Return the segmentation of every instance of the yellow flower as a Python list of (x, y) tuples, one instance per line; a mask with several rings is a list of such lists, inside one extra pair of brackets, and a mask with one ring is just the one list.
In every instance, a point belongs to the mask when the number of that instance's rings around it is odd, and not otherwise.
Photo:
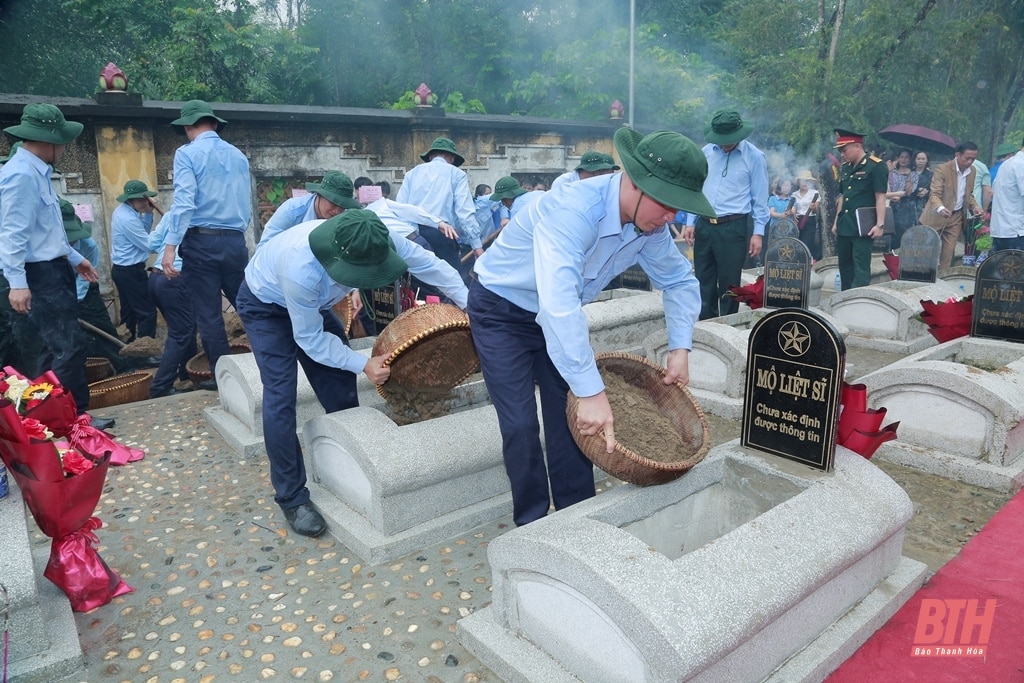
[(42, 399), (49, 395), (54, 389), (53, 385), (45, 382), (32, 385), (25, 389), (21, 397), (23, 401), (35, 399)]

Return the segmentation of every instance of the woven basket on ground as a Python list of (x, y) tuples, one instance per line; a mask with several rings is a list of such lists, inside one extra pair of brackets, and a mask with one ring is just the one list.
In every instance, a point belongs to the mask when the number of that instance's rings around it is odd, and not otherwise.
[(465, 312), (453, 305), (440, 303), (420, 306), (405, 311), (388, 324), (378, 336), (372, 350), (372, 356), (388, 355), (385, 364), (390, 366), (391, 374), (387, 383), (377, 386), (378, 394), (388, 399), (387, 385), (391, 383), (415, 389), (445, 390), (453, 388), (478, 369), (479, 363), (469, 328), (469, 319)]
[[(704, 459), (710, 447), (709, 427), (703, 412), (688, 390), (679, 383), (668, 385), (663, 384), (664, 369), (639, 356), (623, 353), (603, 353), (596, 356), (597, 365), (602, 374), (614, 373), (633, 386), (642, 389), (651, 400), (649, 410), (655, 410), (668, 417), (681, 438), (683, 452), (676, 462), (660, 462), (655, 454), (639, 454), (617, 443), (612, 454), (607, 453), (605, 437), (601, 434), (586, 436), (580, 434), (576, 426), (578, 400), (570, 391), (567, 406), (568, 425), (575, 440), (586, 456), (596, 465), (609, 474), (621, 480), (642, 486), (666, 483), (676, 479)], [(616, 425), (629, 419), (629, 415), (614, 415)]]
[(344, 332), (348, 335), (352, 326), (355, 315), (355, 311), (352, 304), (352, 296), (346, 296), (331, 308), (341, 321)]
[[(191, 380), (196, 383), (212, 379), (213, 375), (208, 362), (205, 352), (201, 352), (186, 362), (186, 369)], [(251, 348), (248, 344), (235, 342), (230, 344), (230, 351), (231, 355), (238, 354), (251, 353)]]
[(91, 383), (99, 381), (107, 378), (114, 374), (114, 369), (109, 359), (102, 357), (89, 357), (86, 361), (86, 374), (87, 382)]
[(113, 406), (148, 399), (153, 374), (149, 372), (137, 371), (113, 377), (89, 384), (90, 395), (89, 402), (89, 409), (95, 409)]

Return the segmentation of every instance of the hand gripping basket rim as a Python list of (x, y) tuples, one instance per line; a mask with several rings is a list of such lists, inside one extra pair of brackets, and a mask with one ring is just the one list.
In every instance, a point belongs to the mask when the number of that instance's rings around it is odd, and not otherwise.
[[(710, 429), (703, 411), (689, 390), (677, 381), (674, 385), (682, 392), (679, 405), (688, 405), (693, 411), (701, 426), (702, 433), (700, 446), (689, 458), (681, 462), (669, 463), (660, 462), (643, 456), (616, 443), (612, 454), (607, 453), (603, 434), (587, 436), (580, 434), (575, 420), (578, 403), (577, 397), (570, 391), (567, 397), (566, 413), (568, 425), (574, 439), (587, 458), (607, 473), (627, 482), (642, 486), (666, 483), (678, 478), (704, 459), (710, 449)], [(604, 352), (596, 355), (595, 359), (600, 367), (602, 361), (608, 359), (621, 359), (635, 362), (663, 376), (666, 370), (638, 355), (619, 352)]]
[[(467, 314), (452, 304), (436, 303), (415, 307), (403, 312), (388, 324), (375, 341), (371, 354), (375, 356), (387, 354), (384, 365), (390, 366), (405, 353), (418, 343), (442, 333), (462, 329), (469, 331), (470, 323)], [(450, 382), (452, 387), (456, 386), (478, 370), (479, 363), (476, 359), (475, 349), (470, 342), (469, 347), (472, 352), (473, 363), (465, 366)], [(376, 386), (377, 391), (383, 398), (388, 399), (386, 384)], [(390, 348), (392, 344), (398, 345)]]

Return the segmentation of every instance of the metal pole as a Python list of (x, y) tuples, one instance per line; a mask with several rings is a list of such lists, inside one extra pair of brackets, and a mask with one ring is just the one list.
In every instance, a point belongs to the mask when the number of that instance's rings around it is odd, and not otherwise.
[(635, 53), (635, 0), (630, 0), (630, 26), (629, 71), (629, 100), (628, 123), (631, 129), (634, 127), (634, 75)]

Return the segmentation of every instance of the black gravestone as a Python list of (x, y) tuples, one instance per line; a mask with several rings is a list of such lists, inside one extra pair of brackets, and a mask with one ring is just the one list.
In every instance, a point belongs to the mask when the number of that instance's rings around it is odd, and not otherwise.
[(898, 279), (902, 281), (909, 281), (931, 283), (936, 282), (938, 263), (941, 251), (941, 241), (937, 231), (925, 225), (914, 225), (906, 230), (901, 239), (899, 254), (899, 268)]
[(770, 308), (783, 308), (787, 307), (806, 309), (809, 297), (809, 291), (811, 264), (811, 256), (806, 246), (799, 239), (791, 237), (781, 237), (771, 241), (765, 255), (764, 288), (763, 306)]
[(846, 352), (843, 339), (827, 321), (811, 312), (798, 309), (782, 309), (764, 316), (751, 330), (748, 345), (747, 373), (741, 435), (741, 444), (829, 472), (833, 466)]
[(783, 218), (777, 220), (770, 226), (768, 244), (769, 248), (776, 240), (787, 237), (799, 239), (799, 229), (797, 223), (793, 220), (789, 218)]
[(971, 336), (992, 338), (1015, 342), (1024, 342), (1024, 250), (1002, 250), (994, 253), (979, 266), (976, 275), (972, 312)]
[[(370, 296), (370, 317), (373, 324), (373, 330), (369, 331), (373, 336), (379, 335), (387, 325), (401, 313), (400, 283), (396, 282), (385, 287), (369, 290)], [(365, 290), (360, 294), (364, 294)]]
[(638, 265), (633, 265), (610, 281), (605, 290), (620, 288), (648, 291), (652, 291), (652, 285), (649, 278), (644, 270)]

